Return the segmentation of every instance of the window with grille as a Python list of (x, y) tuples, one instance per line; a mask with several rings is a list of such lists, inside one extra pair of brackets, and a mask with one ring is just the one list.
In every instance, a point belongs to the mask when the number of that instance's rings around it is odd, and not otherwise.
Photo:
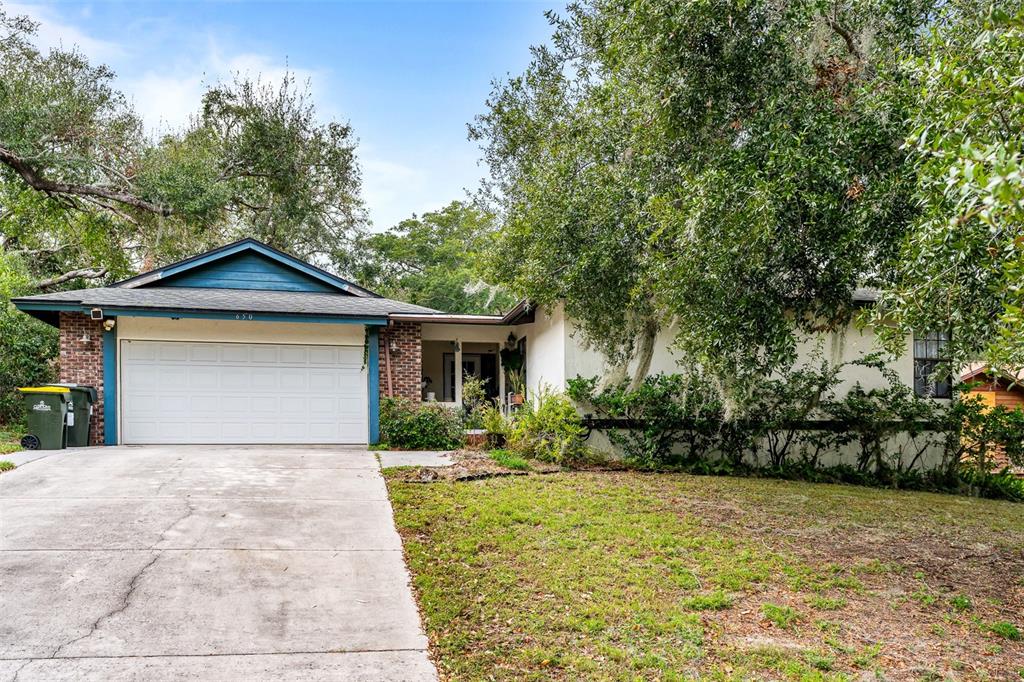
[(943, 367), (942, 362), (945, 358), (945, 347), (951, 338), (949, 332), (930, 332), (923, 334), (915, 334), (914, 341), (914, 387), (916, 395), (937, 398), (950, 398), (952, 385), (948, 373), (948, 367)]

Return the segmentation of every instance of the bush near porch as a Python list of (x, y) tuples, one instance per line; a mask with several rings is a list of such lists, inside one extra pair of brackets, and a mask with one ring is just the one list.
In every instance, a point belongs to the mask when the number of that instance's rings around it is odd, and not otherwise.
[(411, 450), (453, 450), (463, 445), (463, 426), (461, 413), (436, 403), (415, 403), (403, 398), (386, 398), (381, 401), (380, 420), (380, 434), (382, 442), (393, 448)]
[(433, 651), (445, 679), (540, 680), (678, 680), (1015, 679), (1024, 674), (1024, 643), (1017, 639), (1024, 624), (1024, 520), (1016, 504), (963, 497), (784, 481), (632, 472), (573, 472), (427, 484), (401, 482), (399, 471), (389, 471), (389, 490)]

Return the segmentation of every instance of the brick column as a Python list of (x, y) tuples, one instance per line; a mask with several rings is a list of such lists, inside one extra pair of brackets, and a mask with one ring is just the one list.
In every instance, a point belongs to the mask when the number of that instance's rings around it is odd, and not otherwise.
[(403, 397), (417, 403), (421, 401), (422, 361), (421, 324), (416, 322), (392, 322), (389, 326), (383, 329), (380, 336), (379, 376), (379, 389), (382, 397), (388, 397), (388, 363), (386, 353), (390, 354), (390, 363), (391, 383), (394, 397)]
[(60, 382), (82, 384), (96, 387), (98, 394), (98, 400), (93, 409), (93, 415), (90, 430), (90, 445), (100, 445), (104, 444), (103, 383), (103, 332), (102, 321), (94, 321), (82, 313), (61, 312), (59, 322), (59, 354)]

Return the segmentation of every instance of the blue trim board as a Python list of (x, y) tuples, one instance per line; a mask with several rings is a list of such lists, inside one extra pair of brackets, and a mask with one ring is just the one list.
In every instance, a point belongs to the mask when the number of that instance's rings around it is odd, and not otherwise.
[(368, 327), (366, 336), (368, 347), (367, 351), (368, 393), (368, 438), (369, 444), (378, 444), (380, 436), (379, 421), (380, 404), (379, 381), (379, 345), (378, 338), (379, 332), (376, 327)]
[(117, 334), (116, 319), (114, 328), (103, 333), (103, 381), (104, 445), (117, 445), (118, 440), (117, 419), (118, 415), (117, 400)]
[[(387, 318), (348, 317), (302, 314), (214, 311), (189, 311), (150, 309), (113, 308), (102, 307), (104, 316), (148, 317), (229, 320), (241, 320), (257, 322), (282, 322), (356, 324), (370, 326), (383, 326), (387, 324)], [(21, 311), (50, 311), (89, 312), (93, 307), (75, 304), (38, 303), (30, 302), (15, 302), (15, 306)]]

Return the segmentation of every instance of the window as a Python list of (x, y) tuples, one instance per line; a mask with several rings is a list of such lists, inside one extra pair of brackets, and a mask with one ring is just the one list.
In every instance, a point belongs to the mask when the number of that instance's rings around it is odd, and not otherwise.
[(949, 377), (944, 375), (948, 372), (948, 367), (940, 367), (944, 354), (945, 347), (951, 338), (949, 332), (929, 332), (922, 335), (914, 335), (914, 387), (916, 395), (937, 398), (951, 398), (951, 383)]

